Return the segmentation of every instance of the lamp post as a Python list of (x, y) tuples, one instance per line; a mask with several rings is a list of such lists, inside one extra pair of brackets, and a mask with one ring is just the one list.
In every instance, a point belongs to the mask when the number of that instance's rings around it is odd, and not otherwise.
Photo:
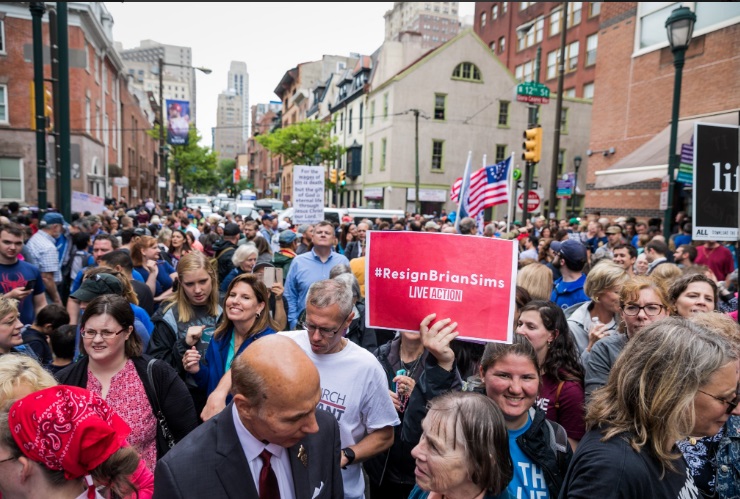
[(196, 67), (165, 62), (162, 57), (158, 57), (159, 103), (159, 120), (160, 124), (159, 131), (159, 148), (160, 170), (162, 176), (166, 178), (170, 177), (169, 201), (174, 204), (174, 183), (175, 185), (174, 175), (170, 176), (167, 169), (164, 130), (165, 125), (164, 116), (163, 79), (163, 70), (164, 66), (169, 66), (192, 69), (196, 69), (206, 74), (210, 74), (213, 70), (201, 67)]
[(668, 165), (669, 187), (668, 185), (667, 207), (664, 214), (663, 230), (666, 241), (670, 239), (674, 208), (675, 172), (678, 157), (676, 153), (677, 131), (678, 124), (682, 78), (685, 55), (692, 38), (694, 25), (696, 21), (696, 15), (687, 7), (680, 7), (673, 10), (665, 24), (667, 30), (668, 40), (673, 53), (675, 73), (671, 123)]
[(552, 162), (549, 191), (549, 203), (550, 218), (557, 217), (557, 187), (558, 165), (560, 150), (560, 129), (562, 121), (562, 106), (565, 65), (566, 36), (568, 25), (568, 2), (562, 2), (562, 23), (560, 37), (560, 51), (558, 65), (558, 73), (556, 103)]
[(576, 213), (576, 207), (577, 201), (576, 203), (577, 190), (578, 174), (580, 166), (581, 166), (582, 160), (581, 156), (575, 156), (573, 162), (574, 160), (574, 171), (575, 169), (574, 181), (572, 197), (572, 216), (575, 217)]

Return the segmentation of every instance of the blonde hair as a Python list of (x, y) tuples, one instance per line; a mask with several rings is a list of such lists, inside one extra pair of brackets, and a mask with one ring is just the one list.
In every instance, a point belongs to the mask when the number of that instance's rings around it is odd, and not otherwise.
[(711, 332), (716, 332), (722, 335), (726, 340), (730, 342), (732, 346), (736, 351), (740, 352), (740, 325), (727, 314), (714, 312), (700, 312), (693, 315), (688, 319)]
[(553, 284), (553, 275), (551, 270), (544, 264), (534, 262), (525, 266), (518, 271), (516, 284), (520, 286), (528, 291), (533, 300), (550, 300)]
[(27, 385), (34, 392), (39, 390), (57, 385), (55, 378), (39, 364), (39, 362), (27, 355), (14, 353), (11, 353), (0, 356), (0, 406), (4, 406), (7, 402), (16, 398), (16, 389), (21, 385)]
[(584, 286), (584, 291), (588, 297), (597, 302), (598, 295), (605, 291), (618, 286), (620, 287), (626, 283), (630, 277), (622, 267), (610, 260), (602, 260), (596, 265), (592, 267), (586, 278)]
[(665, 262), (655, 267), (648, 276), (663, 288), (667, 290), (675, 279), (683, 275), (683, 270), (675, 264)]
[[(184, 254), (179, 261), (176, 269), (180, 283), (182, 282), (184, 274), (202, 269), (206, 271), (211, 281), (211, 292), (207, 304), (207, 314), (215, 317), (218, 315), (219, 303), (219, 289), (218, 278), (214, 269), (205, 255), (197, 251)], [(178, 321), (184, 323), (189, 322), (195, 315), (192, 306), (188, 300), (182, 285), (179, 285), (177, 290), (168, 300), (165, 312), (174, 306), (177, 306)]]
[(14, 312), (16, 315), (19, 313), (18, 308), (19, 302), (14, 299), (8, 298), (4, 297), (0, 297), (0, 319), (4, 318), (7, 315)]

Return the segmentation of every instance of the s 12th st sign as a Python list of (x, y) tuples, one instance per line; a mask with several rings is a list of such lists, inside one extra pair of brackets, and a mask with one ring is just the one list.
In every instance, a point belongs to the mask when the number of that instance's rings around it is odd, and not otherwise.
[(694, 183), (693, 190), (694, 220), (691, 237), (695, 240), (726, 241), (736, 241), (738, 237), (738, 200), (740, 184), (740, 127), (736, 126), (704, 123), (695, 123)]

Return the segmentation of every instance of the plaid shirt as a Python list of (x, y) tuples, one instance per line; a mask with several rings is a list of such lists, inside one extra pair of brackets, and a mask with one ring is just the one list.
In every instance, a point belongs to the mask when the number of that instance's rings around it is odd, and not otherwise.
[(43, 230), (40, 230), (30, 238), (26, 244), (26, 250), (32, 261), (28, 262), (36, 265), (40, 272), (54, 272), (54, 281), (58, 283), (62, 282), (62, 278), (60, 266), (59, 257), (54, 238)]

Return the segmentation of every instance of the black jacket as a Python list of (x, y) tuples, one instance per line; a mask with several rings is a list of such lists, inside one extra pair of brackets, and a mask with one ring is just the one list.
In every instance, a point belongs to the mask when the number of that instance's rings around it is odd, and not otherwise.
[(222, 282), (229, 273), (234, 267), (232, 260), (232, 258), (237, 247), (237, 245), (227, 240), (222, 239), (213, 244), (214, 258), (217, 258), (218, 264), (218, 272), (219, 282)]
[[(153, 387), (149, 382), (147, 374), (147, 364), (152, 357), (145, 355), (131, 359), (146, 391), (147, 397), (155, 415), (156, 401), (158, 399), (161, 410), (177, 443), (198, 425), (199, 421), (194, 409), (193, 402), (187, 388), (174, 369), (165, 362), (157, 360), (153, 366), (152, 371)], [(85, 356), (73, 364), (56, 373), (57, 380), (62, 384), (87, 388), (89, 358)], [(161, 458), (169, 449), (159, 424), (157, 424), (157, 459)]]
[(534, 413), (530, 427), (525, 433), (519, 436), (516, 440), (522, 452), (526, 455), (543, 470), (551, 499), (557, 497), (562, 487), (568, 466), (573, 456), (573, 450), (568, 443), (566, 453), (554, 452), (552, 448), (552, 429), (556, 423), (548, 424), (545, 417), (545, 412), (538, 408), (529, 410)]

